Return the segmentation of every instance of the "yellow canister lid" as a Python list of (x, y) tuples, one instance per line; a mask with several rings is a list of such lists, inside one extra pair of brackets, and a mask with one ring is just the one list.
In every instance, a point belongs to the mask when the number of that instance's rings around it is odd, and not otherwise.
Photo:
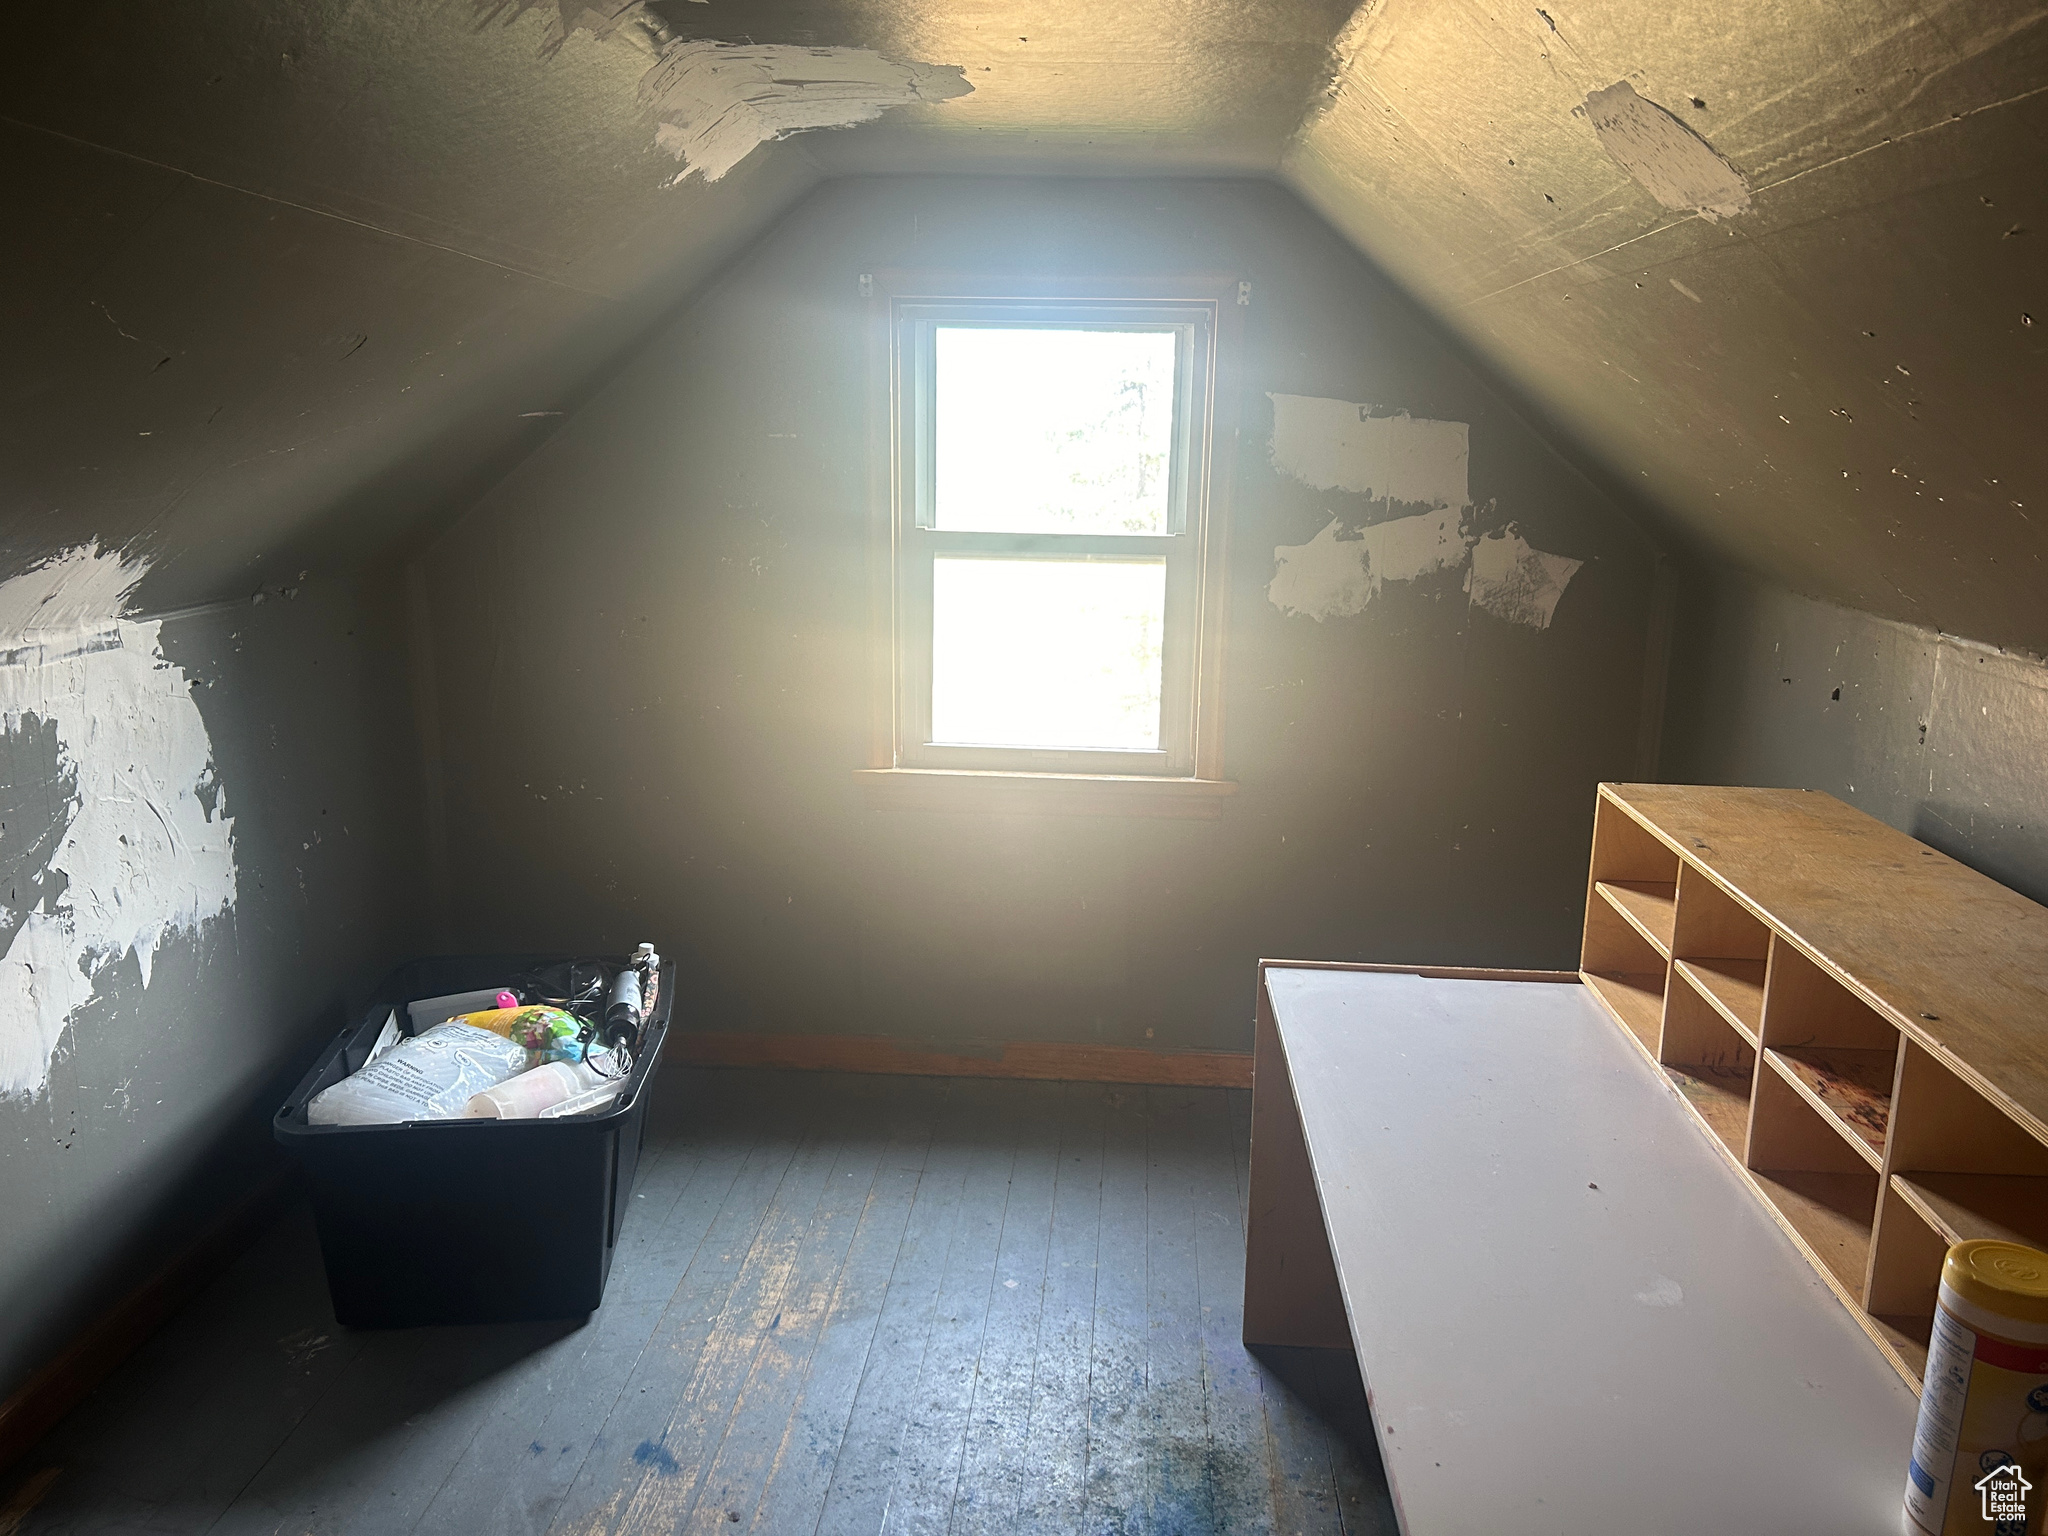
[(2048, 1326), (2048, 1253), (2014, 1243), (1988, 1239), (1959, 1242), (1948, 1249), (1941, 1277), (1941, 1284), (1980, 1309), (2020, 1321)]

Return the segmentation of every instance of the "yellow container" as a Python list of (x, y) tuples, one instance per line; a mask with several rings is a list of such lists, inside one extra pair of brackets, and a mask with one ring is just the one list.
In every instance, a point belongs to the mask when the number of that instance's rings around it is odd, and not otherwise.
[(1944, 1263), (1905, 1496), (1906, 1509), (1915, 1527), (1931, 1536), (2034, 1536), (2043, 1530), (2043, 1511), (2048, 1508), (2048, 1253), (1999, 1240), (1973, 1240), (1951, 1246)]

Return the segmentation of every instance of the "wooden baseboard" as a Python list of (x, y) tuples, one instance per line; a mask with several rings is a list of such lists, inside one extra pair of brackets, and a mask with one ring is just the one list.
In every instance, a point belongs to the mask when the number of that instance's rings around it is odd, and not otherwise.
[(1214, 1087), (1249, 1088), (1253, 1079), (1250, 1053), (1160, 1050), (1083, 1044), (1015, 1042), (1002, 1046), (999, 1053), (976, 1055), (927, 1050), (882, 1037), (687, 1033), (670, 1035), (663, 1054), (668, 1061), (689, 1065), (933, 1076), (953, 1076)]
[(291, 1186), (291, 1169), (280, 1167), (247, 1196), (206, 1227), (161, 1270), (121, 1300), (0, 1405), (0, 1471), (12, 1465), (193, 1296), (237, 1258), (277, 1215)]

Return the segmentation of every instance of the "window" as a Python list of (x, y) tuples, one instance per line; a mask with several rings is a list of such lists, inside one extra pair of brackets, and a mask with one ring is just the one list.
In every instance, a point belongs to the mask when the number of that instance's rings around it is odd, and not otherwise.
[(1214, 722), (1202, 682), (1217, 620), (1209, 490), (1218, 305), (1211, 301), (894, 299), (889, 311), (892, 452), (889, 494), (893, 768), (1213, 779)]

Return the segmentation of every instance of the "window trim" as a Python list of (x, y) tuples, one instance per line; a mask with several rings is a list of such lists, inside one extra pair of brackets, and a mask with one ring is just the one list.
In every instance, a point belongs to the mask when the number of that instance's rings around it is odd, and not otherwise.
[[(1132, 794), (1090, 796), (1090, 808), (1144, 808), (1172, 799), (1172, 786), (1216, 784), (1221, 778), (1221, 645), (1228, 524), (1223, 493), (1236, 434), (1235, 391), (1225, 386), (1240, 328), (1239, 283), (1231, 277), (1202, 274), (1161, 281), (984, 282), (917, 273), (863, 274), (862, 291), (870, 296), (869, 474), (874, 714), (866, 783), (884, 783), (873, 771), (943, 776), (950, 797), (964, 785), (1044, 781), (1048, 799), (1068, 804), (1076, 777), (1098, 782), (1126, 779), (1152, 787)], [(929, 483), (929, 343), (935, 325), (952, 319), (1173, 325), (1186, 328), (1176, 392), (1176, 530), (1166, 535), (1092, 536), (971, 534), (933, 529), (923, 494)], [(929, 716), (930, 574), (932, 558), (954, 544), (1054, 556), (1077, 537), (1096, 547), (1111, 537), (1135, 554), (1159, 551), (1188, 562), (1179, 575), (1183, 612), (1170, 611), (1162, 645), (1183, 648), (1162, 656), (1162, 751), (1130, 753), (935, 746), (910, 737)], [(905, 590), (922, 573), (923, 590)]]

